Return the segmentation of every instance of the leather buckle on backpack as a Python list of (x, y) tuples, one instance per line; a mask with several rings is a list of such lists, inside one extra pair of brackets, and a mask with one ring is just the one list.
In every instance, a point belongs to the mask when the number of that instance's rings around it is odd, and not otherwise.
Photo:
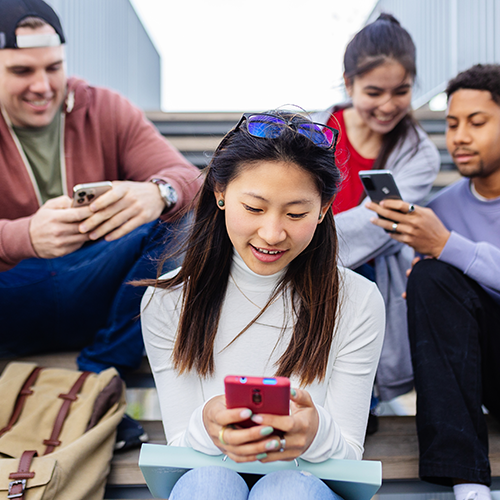
[[(8, 499), (19, 498), (23, 496), (25, 491), (26, 485), (26, 479), (21, 479), (19, 480), (15, 480), (10, 482), (9, 485), (7, 497)], [(18, 486), (18, 485), (22, 486), (20, 491), (16, 493), (12, 493), (13, 487)]]

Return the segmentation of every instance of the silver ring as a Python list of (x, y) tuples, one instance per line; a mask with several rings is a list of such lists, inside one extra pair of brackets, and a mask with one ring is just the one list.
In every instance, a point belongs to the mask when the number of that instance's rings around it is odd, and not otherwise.
[(280, 444), (281, 446), (279, 452), (284, 452), (285, 450), (286, 445), (286, 441), (285, 438), (281, 438), (283, 439), (280, 439)]
[(408, 211), (409, 214), (414, 212), (415, 210), (415, 206), (413, 204), (409, 204)]
[(394, 222), (391, 229), (393, 233), (394, 232), (397, 232), (398, 223)]

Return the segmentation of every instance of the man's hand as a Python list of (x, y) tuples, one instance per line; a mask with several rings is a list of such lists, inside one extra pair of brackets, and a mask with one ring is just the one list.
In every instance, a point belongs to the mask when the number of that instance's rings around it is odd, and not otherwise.
[[(427, 255), (431, 257), (438, 258), (442, 251), (450, 235), (450, 233), (431, 209), (419, 206), (415, 206), (414, 211), (409, 212), (410, 205), (406, 202), (399, 200), (391, 200), (387, 199), (378, 204), (369, 201), (365, 206), (379, 215), (391, 220), (386, 220), (374, 217), (370, 220), (374, 224), (389, 231), (392, 238), (400, 242), (407, 244), (423, 255)], [(393, 221), (397, 224), (395, 229)]]
[(30, 238), (34, 249), (38, 257), (48, 259), (63, 256), (71, 253), (80, 248), (85, 242), (89, 240), (88, 235), (80, 233), (78, 227), (80, 222), (92, 214), (88, 207), (71, 208), (72, 200), (66, 196), (61, 196), (48, 201), (35, 213), (30, 222), (29, 229)]
[[(421, 257), (418, 257), (418, 256), (414, 258), (411, 263), (411, 268), (407, 269), (406, 273), (406, 277), (409, 278), (414, 266), (421, 260)], [(402, 293), (402, 298), (405, 299), (406, 299), (407, 296), (406, 291)]]
[(81, 233), (88, 234), (89, 240), (96, 240), (104, 236), (106, 241), (116, 240), (142, 225), (158, 218), (165, 208), (165, 203), (161, 196), (157, 185), (149, 182), (113, 181), (113, 189), (100, 196), (89, 207), (92, 213), (90, 217), (80, 224), (79, 229)]

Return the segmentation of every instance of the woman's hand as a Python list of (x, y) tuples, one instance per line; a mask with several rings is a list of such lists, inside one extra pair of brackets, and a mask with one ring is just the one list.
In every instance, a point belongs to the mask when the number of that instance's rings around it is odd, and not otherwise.
[(215, 445), (230, 458), (236, 462), (249, 462), (258, 460), (265, 457), (265, 452), (270, 448), (279, 448), (279, 441), (276, 436), (270, 436), (275, 432), (272, 427), (265, 425), (258, 425), (248, 428), (237, 428), (237, 424), (247, 420), (253, 415), (249, 408), (230, 409), (226, 408), (225, 396), (221, 395), (210, 399), (206, 404), (203, 411), (203, 418), (205, 427)]
[[(217, 396), (208, 401), (204, 408), (203, 417), (205, 426), (215, 445), (230, 458), (236, 462), (249, 462), (259, 460), (263, 462), (270, 462), (280, 460), (292, 460), (298, 457), (310, 446), (317, 432), (319, 418), (311, 398), (307, 391), (292, 389), (291, 400), (291, 416), (282, 416), (266, 414), (253, 415), (249, 409), (241, 408), (227, 410), (224, 396)], [(244, 429), (237, 428), (237, 424), (250, 418), (257, 424), (253, 427)], [(284, 451), (279, 451), (284, 443)]]
[(315, 437), (318, 429), (319, 421), (319, 415), (307, 390), (291, 389), (291, 416), (265, 415), (255, 415), (251, 418), (254, 422), (272, 427), (282, 433), (271, 437), (280, 441), (280, 447), (272, 450), (266, 450), (267, 456), (259, 460), (264, 463), (281, 460), (284, 461), (290, 461), (300, 456), (309, 448)]

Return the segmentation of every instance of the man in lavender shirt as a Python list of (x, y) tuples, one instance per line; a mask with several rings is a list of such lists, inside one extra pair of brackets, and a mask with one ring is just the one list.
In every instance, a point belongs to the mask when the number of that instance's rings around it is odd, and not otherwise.
[(409, 245), (421, 256), (415, 259), (407, 289), (408, 323), (417, 396), (417, 426), (420, 456), (420, 478), (434, 483), (453, 486), (456, 500), (490, 500), (491, 473), (488, 457), (488, 436), (482, 405), (495, 417), (500, 418), (500, 65), (476, 65), (450, 81), (447, 88), (448, 101), (446, 143), (457, 167), (464, 178), (443, 190), (424, 208), (396, 200), (387, 200), (378, 205), (368, 202), (367, 207), (389, 220), (374, 218), (373, 223), (390, 231), (393, 238)]

